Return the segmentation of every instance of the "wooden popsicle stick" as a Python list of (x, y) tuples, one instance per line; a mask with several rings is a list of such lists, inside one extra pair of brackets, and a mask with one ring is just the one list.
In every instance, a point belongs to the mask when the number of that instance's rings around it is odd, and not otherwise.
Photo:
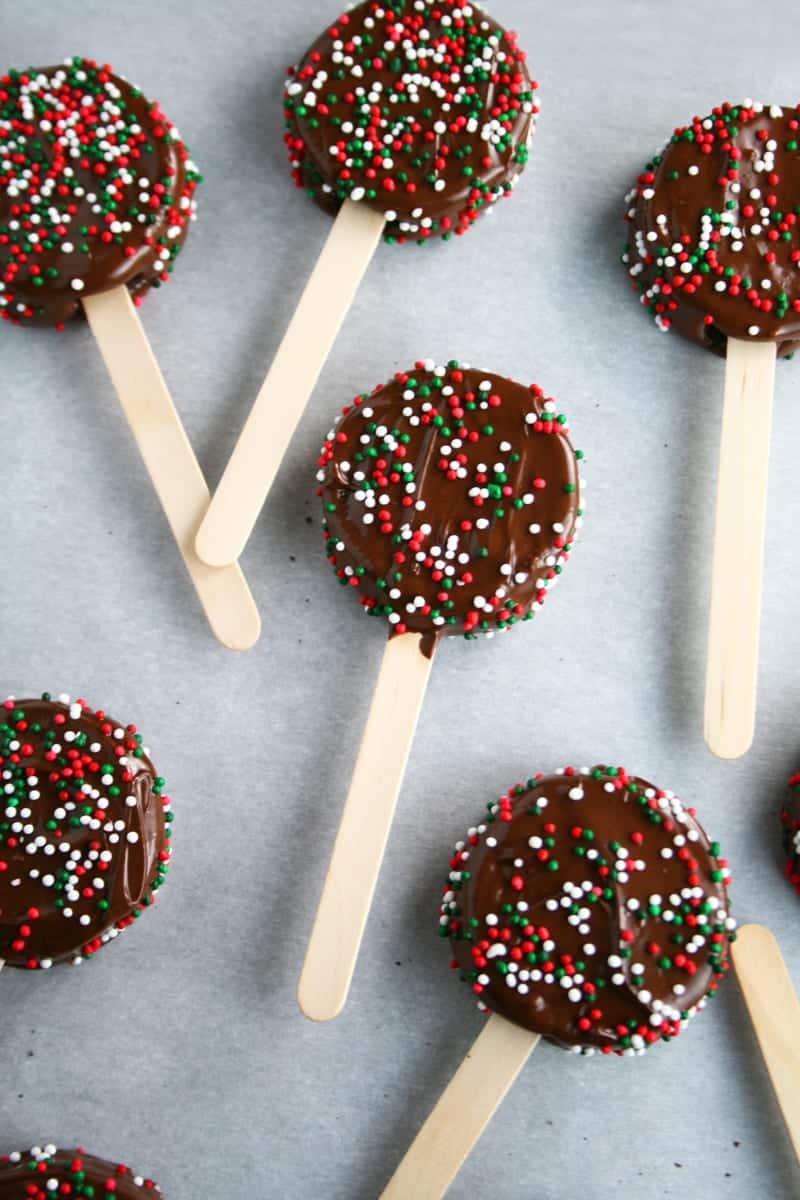
[(305, 1015), (314, 1021), (335, 1019), (345, 1005), (365, 928), (433, 661), (421, 653), (421, 637), (408, 634), (389, 639), (380, 670), (365, 730), (297, 990), (298, 1004)]
[(776, 357), (775, 343), (728, 339), (713, 565), (705, 701), (705, 740), (710, 750), (720, 758), (735, 759), (746, 753), (754, 740), (762, 584), (770, 440)]
[(182, 556), (214, 634), (230, 650), (246, 650), (253, 646), (260, 635), (260, 617), (243, 574), (237, 564), (216, 571), (199, 560), (194, 547), (196, 533), (211, 496), (127, 289), (122, 287), (82, 300), (87, 318)]
[(796, 1156), (800, 1162), (800, 1004), (776, 939), (766, 928), (750, 924), (739, 930), (737, 939), (732, 948), (733, 960), (745, 1001)]
[(236, 445), (197, 536), (197, 552), (203, 561), (217, 567), (232, 563), (241, 555), (262, 509), (289, 444), (384, 230), (385, 220), (380, 214), (355, 202), (347, 200), (340, 211)]
[(537, 1035), (493, 1014), (406, 1154), (382, 1195), (382, 1200), (440, 1200), (447, 1191), (540, 1040)]

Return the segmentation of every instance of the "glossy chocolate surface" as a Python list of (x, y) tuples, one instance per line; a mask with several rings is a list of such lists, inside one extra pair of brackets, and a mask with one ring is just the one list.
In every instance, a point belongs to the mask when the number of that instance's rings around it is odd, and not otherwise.
[(355, 589), (367, 613), (387, 619), (394, 634), (423, 633), (429, 647), (441, 636), (460, 633), (469, 637), (505, 630), (536, 613), (567, 562), (580, 517), (578, 459), (569, 439), (566, 419), (538, 386), (526, 387), (502, 377), (453, 363), (439, 368), (430, 362), (403, 373), (370, 394), (357, 397), (328, 436), (321, 455), (319, 477), (329, 559), (341, 584)]
[(726, 887), (729, 869), (692, 814), (675, 795), (617, 769), (601, 767), (537, 778), (516, 788), (489, 807), (487, 817), (456, 847), (441, 909), (440, 933), (451, 938), (456, 963), (482, 1006), (560, 1044), (579, 1051), (636, 1054), (658, 1039), (671, 1040), (703, 1005), (728, 967), (728, 947), (733, 928)]
[(200, 177), (178, 135), (157, 104), (151, 103), (132, 85), (91, 60), (75, 57), (62, 66), (13, 71), (0, 78), (0, 315), (12, 323), (60, 326), (81, 312), (81, 298), (125, 285), (136, 299), (167, 280), (187, 233), (194, 210), (194, 192)]
[(628, 198), (630, 233), (625, 258), (634, 287), (662, 330), (673, 329), (717, 353), (725, 354), (727, 338), (776, 342), (779, 356), (791, 355), (800, 345), (800, 106), (766, 106), (747, 101), (742, 106), (722, 105), (706, 118), (694, 118), (691, 124), (676, 131), (664, 150), (649, 163)]
[(170, 804), (134, 726), (121, 726), (101, 712), (94, 712), (82, 702), (65, 699), (9, 700), (0, 708), (0, 782), (4, 792), (0, 823), (0, 958), (9, 966), (34, 968), (89, 957), (127, 926), (148, 906), (165, 876), (169, 860)]
[(390, 7), (368, 0), (340, 16), (314, 44), (288, 79), (286, 92), (287, 146), (296, 182), (331, 213), (349, 198), (385, 214), (389, 241), (418, 240), (463, 233), (483, 211), (512, 190), (526, 164), (537, 113), (536, 89), (515, 39), (476, 6), (453, 0), (399, 0)]

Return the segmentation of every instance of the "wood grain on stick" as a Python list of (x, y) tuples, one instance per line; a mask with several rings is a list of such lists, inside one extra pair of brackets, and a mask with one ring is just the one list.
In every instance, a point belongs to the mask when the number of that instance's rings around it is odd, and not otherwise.
[(752, 744), (755, 724), (761, 604), (769, 457), (776, 356), (775, 343), (728, 339), (714, 547), (705, 703), (705, 739), (710, 750), (720, 758), (731, 759), (744, 755)]
[(439, 1200), (443, 1197), (539, 1042), (539, 1036), (493, 1014), (415, 1140), (382, 1195), (382, 1200)]
[(214, 634), (228, 649), (245, 650), (254, 645), (260, 635), (260, 618), (242, 571), (236, 564), (221, 570), (211, 569), (198, 558), (194, 546), (197, 530), (209, 503), (210, 493), (127, 289), (122, 287), (84, 299), (83, 304), (92, 330), (187, 569)]
[(298, 987), (298, 1003), (305, 1016), (323, 1022), (335, 1018), (344, 1007), (362, 940), (433, 661), (422, 654), (419, 635), (407, 634), (390, 639), (386, 648), (304, 964)]
[(796, 1156), (800, 1163), (800, 1005), (778, 944), (771, 932), (761, 926), (749, 925), (739, 930), (737, 939), (732, 948), (733, 961), (745, 1001)]
[(243, 552), (294, 433), (384, 230), (384, 219), (379, 213), (348, 200), (340, 211), (241, 434), (198, 533), (197, 552), (208, 565), (221, 566), (235, 561)]

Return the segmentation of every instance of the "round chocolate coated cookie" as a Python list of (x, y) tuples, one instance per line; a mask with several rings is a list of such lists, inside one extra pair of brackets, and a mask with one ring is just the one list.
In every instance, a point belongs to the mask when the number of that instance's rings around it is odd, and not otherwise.
[(82, 1197), (103, 1200), (154, 1200), (163, 1195), (160, 1188), (152, 1181), (136, 1174), (128, 1167), (107, 1162), (79, 1150), (58, 1150), (53, 1144), (42, 1147), (35, 1147), (27, 1153), (16, 1152), (0, 1158), (0, 1200), (49, 1200), (56, 1197), (67, 1196), (78, 1200)]
[(789, 780), (790, 795), (782, 811), (783, 840), (784, 848), (787, 857), (786, 864), (786, 876), (800, 895), (800, 772)]
[(673, 1039), (715, 990), (728, 965), (728, 947), (736, 924), (729, 914), (727, 864), (688, 809), (676, 797), (618, 769), (600, 767), (536, 777), (488, 806), (488, 814), (455, 849), (440, 911), (440, 934), (451, 939), (456, 965), (483, 1007), (575, 1051), (636, 1054), (658, 1039)]
[(0, 78), (0, 316), (14, 323), (60, 326), (81, 311), (81, 299), (124, 284), (136, 299), (167, 280), (188, 232), (199, 175), (175, 129), (160, 110), (135, 87), (92, 60), (76, 57), (61, 66), (10, 72)]
[(512, 190), (526, 164), (537, 115), (536, 88), (514, 34), (505, 31), (477, 7), (457, 0), (397, 0), (389, 6), (368, 0), (342, 15), (314, 44), (286, 82), (285, 110), (287, 123), (286, 142), (296, 183), (332, 213), (347, 199), (360, 202), (386, 215), (386, 240), (401, 241), (464, 233), (484, 210)]
[(723, 355), (729, 338), (775, 341), (780, 356), (792, 354), (800, 343), (800, 106), (766, 106), (747, 100), (741, 105), (722, 104), (706, 118), (695, 117), (688, 126), (677, 129), (663, 151), (651, 160), (628, 198), (629, 241), (624, 257), (636, 291), (662, 331), (672, 329)]
[(71, 702), (66, 695), (54, 700), (46, 693), (40, 700), (7, 700), (0, 708), (0, 784), (4, 795), (0, 814), (0, 958), (10, 967), (45, 968), (60, 960), (78, 961), (93, 954), (131, 924), (152, 901), (168, 870), (171, 811), (168, 799), (134, 725), (121, 726), (101, 711), (94, 712), (81, 700)]
[(428, 361), (394, 377), (389, 383), (355, 399), (329, 435), (321, 454), (319, 476), (327, 551), (340, 583), (357, 591), (367, 614), (387, 618), (394, 634), (410, 632), (425, 635), (428, 650), (438, 636), (452, 634), (474, 635), (505, 630), (536, 613), (567, 562), (580, 521), (578, 459), (569, 440), (566, 419), (541, 390), (452, 362), (440, 368)]

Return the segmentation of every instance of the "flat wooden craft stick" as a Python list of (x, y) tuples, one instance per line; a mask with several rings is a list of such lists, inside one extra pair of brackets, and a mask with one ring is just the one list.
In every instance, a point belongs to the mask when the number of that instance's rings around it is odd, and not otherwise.
[(439, 1200), (443, 1197), (539, 1042), (539, 1036), (511, 1023), (493, 1014), (405, 1156), (382, 1195), (382, 1200)]
[(252, 648), (260, 634), (260, 617), (244, 577), (237, 564), (221, 570), (211, 569), (199, 559), (193, 546), (197, 530), (211, 496), (127, 289), (122, 287), (83, 299), (87, 318), (186, 566), (213, 631), (221, 643), (234, 651)]
[(733, 961), (745, 1001), (796, 1156), (800, 1162), (800, 1005), (777, 941), (768, 929), (750, 924), (739, 930), (737, 939), (732, 948)]
[(720, 758), (731, 759), (744, 755), (752, 744), (755, 724), (761, 603), (769, 457), (776, 356), (775, 343), (727, 339), (726, 373), (713, 563), (705, 706), (705, 739), (710, 750)]
[(243, 551), (273, 483), (290, 442), (384, 230), (384, 216), (352, 201), (346, 201), (341, 209), (235, 447), (197, 537), (197, 553), (211, 566), (221, 566), (234, 562)]
[(334, 1019), (344, 1007), (364, 932), (433, 661), (421, 653), (419, 635), (407, 634), (388, 640), (350, 787), (298, 987), (298, 1003), (304, 1014), (315, 1022)]

